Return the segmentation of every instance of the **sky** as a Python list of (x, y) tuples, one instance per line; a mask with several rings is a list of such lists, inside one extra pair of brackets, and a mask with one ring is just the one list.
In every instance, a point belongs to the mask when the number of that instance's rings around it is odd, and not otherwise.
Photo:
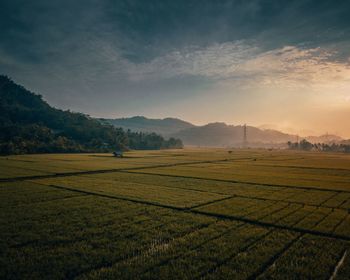
[(214, 0), (210, 1), (176, 0), (149, 1), (137, 0), (50, 0), (0, 0), (0, 74), (5, 74), (32, 91), (42, 95), (47, 102), (55, 107), (85, 113), (95, 117), (115, 118), (142, 115), (153, 118), (176, 117), (200, 125), (212, 122), (224, 122), (237, 125), (245, 123), (260, 127), (277, 129), (306, 136), (333, 133), (350, 139), (350, 0), (314, 0)]

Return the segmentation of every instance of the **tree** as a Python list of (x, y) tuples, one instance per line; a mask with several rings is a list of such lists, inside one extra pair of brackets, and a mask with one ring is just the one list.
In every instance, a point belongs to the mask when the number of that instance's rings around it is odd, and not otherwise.
[(311, 150), (313, 148), (313, 144), (304, 139), (301, 141), (300, 140), (299, 147), (300, 145), (300, 149), (305, 150)]

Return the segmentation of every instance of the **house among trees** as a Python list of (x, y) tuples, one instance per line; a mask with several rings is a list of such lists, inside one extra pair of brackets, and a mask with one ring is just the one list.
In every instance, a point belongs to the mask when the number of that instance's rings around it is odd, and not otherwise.
[(113, 155), (116, 157), (122, 158), (123, 156), (123, 151), (119, 150), (117, 150), (113, 152)]

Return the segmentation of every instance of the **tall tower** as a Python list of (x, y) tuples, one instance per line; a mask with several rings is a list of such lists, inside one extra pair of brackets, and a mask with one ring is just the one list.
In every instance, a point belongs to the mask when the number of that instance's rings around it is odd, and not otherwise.
[(244, 124), (243, 129), (243, 146), (244, 148), (247, 147), (247, 128), (246, 124)]

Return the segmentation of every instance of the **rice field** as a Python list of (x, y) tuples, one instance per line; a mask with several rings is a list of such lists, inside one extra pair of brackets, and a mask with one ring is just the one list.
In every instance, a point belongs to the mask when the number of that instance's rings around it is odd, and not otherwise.
[(115, 158), (108, 154), (70, 154), (28, 155), (0, 157), (0, 279), (350, 279), (350, 155), (339, 154), (272, 150), (234, 150), (230, 153), (224, 149), (185, 149), (181, 150), (137, 151), (128, 152), (124, 158)]

